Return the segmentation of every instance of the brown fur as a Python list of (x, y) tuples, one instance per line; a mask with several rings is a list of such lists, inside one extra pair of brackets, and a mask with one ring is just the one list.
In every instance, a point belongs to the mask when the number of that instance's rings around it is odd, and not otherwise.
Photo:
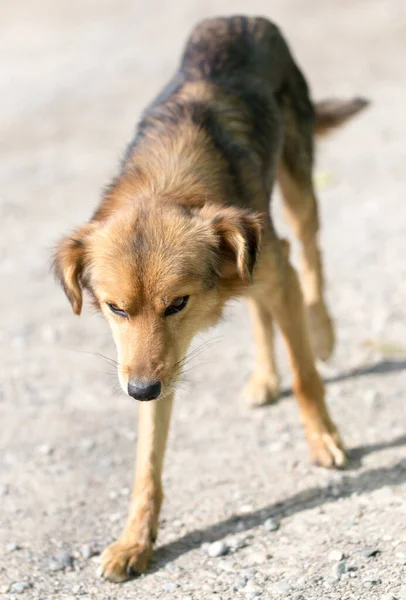
[[(125, 392), (132, 381), (161, 381), (160, 400), (140, 403), (137, 473), (128, 520), (120, 541), (108, 548), (102, 556), (101, 574), (116, 582), (146, 569), (156, 535), (162, 497), (161, 474), (174, 390), (181, 374), (188, 348), (197, 332), (218, 322), (227, 301), (239, 295), (249, 298), (257, 348), (256, 369), (246, 389), (251, 405), (263, 405), (278, 397), (278, 377), (273, 350), (274, 321), (280, 328), (286, 344), (293, 373), (293, 383), (313, 460), (324, 466), (344, 466), (346, 453), (325, 404), (323, 385), (315, 367), (314, 353), (325, 360), (334, 349), (333, 325), (323, 297), (323, 277), (318, 238), (317, 201), (312, 183), (313, 135), (336, 127), (367, 105), (364, 100), (330, 101), (313, 106), (304, 79), (277, 27), (265, 19), (234, 17), (204, 21), (195, 28), (187, 44), (178, 73), (144, 114), (118, 176), (107, 190), (91, 221), (60, 242), (55, 253), (55, 271), (77, 315), (81, 312), (84, 288), (109, 322), (117, 346), (119, 378)], [(276, 176), (283, 192), (286, 214), (301, 243), (304, 298), (296, 274), (289, 261), (289, 245), (275, 234), (268, 204)], [(179, 299), (190, 297), (183, 310), (167, 315)], [(306, 323), (305, 306), (311, 323), (313, 350)]]

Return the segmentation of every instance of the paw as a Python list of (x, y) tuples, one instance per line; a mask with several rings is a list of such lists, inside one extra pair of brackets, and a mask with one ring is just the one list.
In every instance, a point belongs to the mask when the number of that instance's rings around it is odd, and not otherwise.
[(247, 404), (252, 407), (258, 407), (270, 404), (275, 403), (279, 397), (280, 393), (279, 382), (277, 376), (269, 376), (265, 378), (254, 373), (244, 388), (244, 394)]
[(344, 468), (347, 463), (347, 458), (344, 446), (338, 432), (312, 432), (307, 435), (310, 448), (310, 459), (313, 464), (327, 468)]
[(308, 319), (313, 349), (316, 357), (325, 362), (331, 355), (333, 351), (335, 343), (335, 337), (333, 324), (326, 307), (323, 303), (308, 305), (307, 309)]
[(145, 571), (152, 556), (152, 545), (144, 545), (140, 543), (136, 543), (132, 545), (127, 545), (119, 541), (111, 545), (105, 549), (101, 556), (100, 566), (98, 570), (98, 574), (106, 579), (115, 582), (122, 582)]

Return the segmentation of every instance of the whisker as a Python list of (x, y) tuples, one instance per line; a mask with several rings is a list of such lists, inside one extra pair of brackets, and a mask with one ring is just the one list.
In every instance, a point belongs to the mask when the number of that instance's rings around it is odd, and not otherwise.
[(86, 354), (92, 355), (103, 359), (113, 366), (118, 367), (119, 365), (118, 361), (114, 359), (104, 355), (101, 353), (94, 351), (89, 351), (77, 349), (75, 351)]
[(218, 343), (219, 337), (209, 340), (205, 341), (196, 348), (190, 352), (182, 359), (176, 363), (175, 368), (181, 368), (205, 351), (213, 346)]

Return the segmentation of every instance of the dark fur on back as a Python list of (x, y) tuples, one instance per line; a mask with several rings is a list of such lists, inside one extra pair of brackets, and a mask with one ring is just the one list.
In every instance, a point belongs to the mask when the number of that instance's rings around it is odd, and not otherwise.
[[(144, 137), (154, 136), (163, 131), (170, 131), (188, 120), (207, 133), (226, 161), (232, 189), (232, 202), (262, 210), (266, 209), (260, 200), (253, 205), (252, 191), (247, 180), (247, 171), (253, 179), (263, 182), (263, 199), (269, 197), (276, 159), (280, 150), (282, 133), (280, 112), (288, 103), (287, 96), (294, 103), (293, 110), (301, 115), (302, 125), (311, 131), (313, 127), (313, 109), (308, 97), (306, 83), (292, 60), (288, 47), (277, 27), (265, 19), (236, 16), (206, 20), (197, 26), (187, 42), (178, 72), (145, 112), (138, 126), (137, 136), (127, 150), (124, 168), (132, 160)], [(204, 84), (194, 92), (196, 82)]]

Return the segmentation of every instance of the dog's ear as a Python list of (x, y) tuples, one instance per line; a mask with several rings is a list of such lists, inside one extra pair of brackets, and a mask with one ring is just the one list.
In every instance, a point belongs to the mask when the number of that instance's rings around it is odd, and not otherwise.
[(230, 207), (214, 209), (206, 208), (206, 217), (212, 213), (211, 226), (216, 236), (218, 244), (217, 249), (218, 261), (217, 270), (220, 277), (227, 280), (238, 278), (245, 284), (250, 284), (259, 249), (263, 217), (259, 214), (247, 210)]
[(56, 247), (53, 258), (53, 271), (56, 278), (62, 286), (72, 306), (73, 312), (79, 316), (82, 308), (82, 297), (83, 277), (86, 260), (86, 240), (91, 228), (91, 224), (87, 224), (76, 230), (69, 236), (67, 236), (60, 241)]

